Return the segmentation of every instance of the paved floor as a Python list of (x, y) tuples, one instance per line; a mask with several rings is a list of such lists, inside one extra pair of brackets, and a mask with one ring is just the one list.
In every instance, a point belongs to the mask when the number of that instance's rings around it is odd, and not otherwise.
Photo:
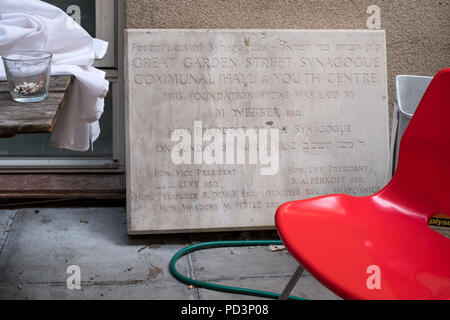
[[(263, 239), (269, 237), (275, 238), (275, 232), (251, 232), (140, 236), (129, 236), (126, 232), (126, 214), (124, 208), (39, 208), (35, 209), (0, 210), (0, 299), (192, 299), (256, 299), (253, 297), (224, 293), (198, 288), (191, 288), (173, 278), (168, 269), (168, 264), (173, 254), (185, 246), (196, 242), (218, 240)], [(270, 291), (281, 292), (298, 265), (285, 250), (272, 252), (267, 247), (214, 248), (195, 252), (180, 259), (177, 265), (178, 270), (187, 276), (216, 283)], [(304, 272), (292, 294), (311, 299), (339, 299), (308, 274)], [(81, 289), (67, 289), (67, 279), (72, 275), (66, 271), (72, 264), (80, 267)]]

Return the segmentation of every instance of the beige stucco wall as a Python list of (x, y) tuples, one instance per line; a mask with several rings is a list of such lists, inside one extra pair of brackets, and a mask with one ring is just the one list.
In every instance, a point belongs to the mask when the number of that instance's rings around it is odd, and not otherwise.
[(126, 0), (126, 28), (249, 28), (324, 29), (367, 29), (366, 21), (369, 16), (365, 11), (370, 4), (377, 4), (381, 9), (381, 29), (385, 29), (387, 34), (388, 82), (389, 90), (389, 104), (391, 110), (395, 96), (394, 77), (399, 74), (434, 75), (438, 70), (450, 66), (450, 0), (383, 0), (379, 1), (371, 0)]

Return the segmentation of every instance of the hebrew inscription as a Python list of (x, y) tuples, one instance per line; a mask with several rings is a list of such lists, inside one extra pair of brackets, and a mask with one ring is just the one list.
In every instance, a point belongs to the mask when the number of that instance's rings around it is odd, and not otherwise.
[(275, 209), (284, 202), (334, 193), (344, 193), (359, 196), (372, 194), (382, 188), (388, 179), (388, 122), (385, 37), (384, 31), (343, 30), (126, 30), (127, 197), (128, 227), (130, 233), (152, 233), (273, 228)]

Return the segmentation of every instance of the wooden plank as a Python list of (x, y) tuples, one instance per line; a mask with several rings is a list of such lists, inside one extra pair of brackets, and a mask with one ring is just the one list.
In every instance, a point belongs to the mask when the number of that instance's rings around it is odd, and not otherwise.
[(0, 174), (0, 198), (105, 198), (124, 199), (126, 187), (125, 184), (125, 178), (123, 174)]
[(51, 84), (49, 92), (49, 96), (45, 101), (34, 103), (20, 103), (12, 101), (7, 86), (7, 82), (0, 82), (0, 137), (8, 137), (23, 133), (45, 133), (52, 132), (55, 123), (59, 112), (63, 105), (65, 96), (69, 89), (72, 81), (72, 76), (56, 76), (51, 78)]
[(26, 104), (10, 101), (9, 96), (3, 95), (0, 94), (0, 136), (21, 133), (30, 133), (51, 132), (55, 122), (57, 112), (64, 97), (64, 93), (60, 92), (49, 94), (48, 100), (38, 103)]

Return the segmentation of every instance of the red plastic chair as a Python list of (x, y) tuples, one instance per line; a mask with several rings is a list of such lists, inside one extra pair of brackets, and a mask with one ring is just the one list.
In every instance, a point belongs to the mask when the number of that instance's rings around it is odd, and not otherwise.
[[(401, 141), (398, 168), (390, 183), (376, 194), (364, 198), (338, 194), (285, 203), (278, 208), (275, 219), (279, 234), (287, 249), (299, 263), (324, 285), (344, 299), (450, 299), (450, 240), (428, 227), (428, 220), (436, 213), (450, 214), (450, 68), (441, 71), (434, 77), (423, 97)], [(293, 277), (298, 277), (301, 272), (300, 268)], [(292, 282), (285, 291), (291, 291)], [(284, 292), (284, 297), (290, 292)]]

